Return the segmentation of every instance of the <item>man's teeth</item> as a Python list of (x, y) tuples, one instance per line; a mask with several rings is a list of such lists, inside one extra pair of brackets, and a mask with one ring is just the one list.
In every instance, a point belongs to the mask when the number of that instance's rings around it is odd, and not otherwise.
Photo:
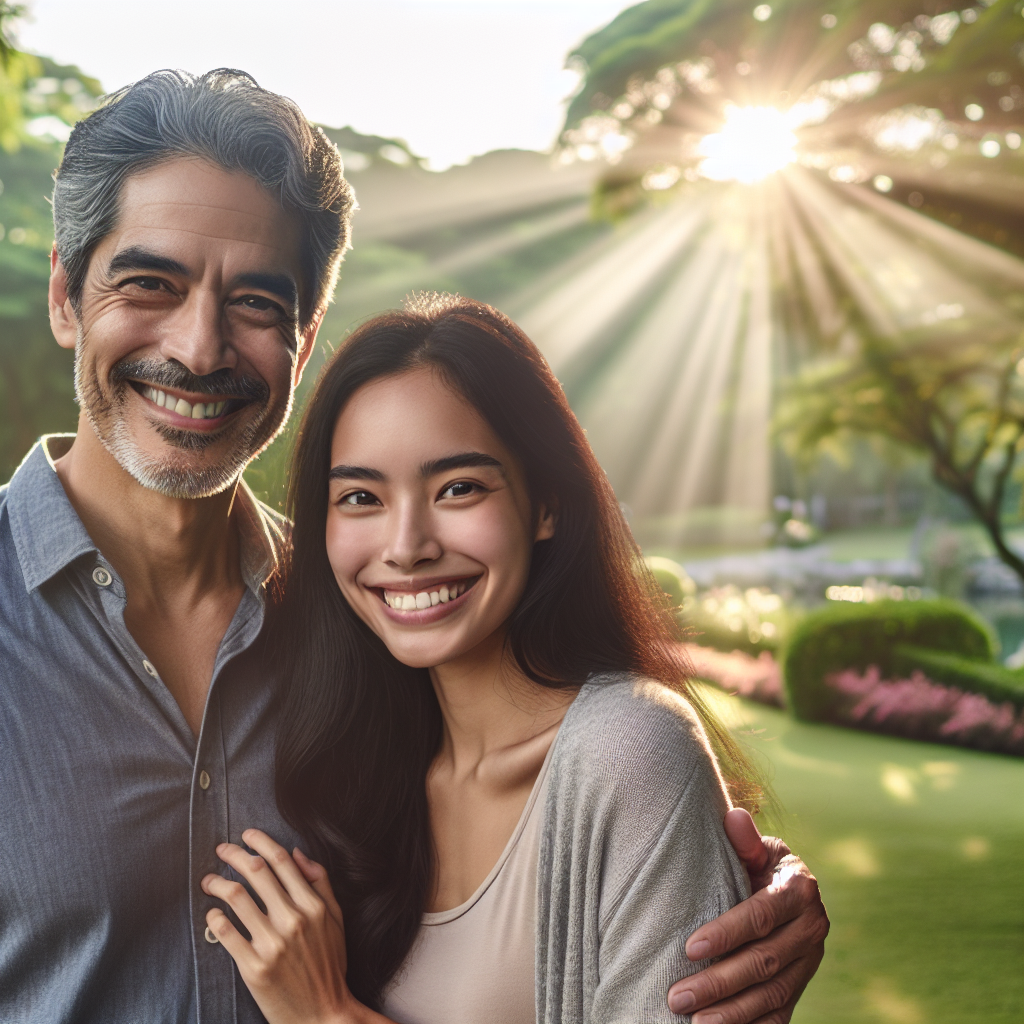
[(226, 400), (215, 402), (190, 404), (183, 399), (176, 399), (172, 396), (152, 387), (147, 386), (143, 390), (143, 395), (160, 407), (169, 409), (181, 416), (194, 419), (202, 419), (215, 418), (221, 415), (227, 403)]
[(465, 580), (447, 585), (442, 585), (437, 589), (413, 594), (406, 592), (394, 592), (384, 591), (385, 602), (395, 610), (422, 610), (440, 603), (446, 603), (464, 593), (468, 585)]

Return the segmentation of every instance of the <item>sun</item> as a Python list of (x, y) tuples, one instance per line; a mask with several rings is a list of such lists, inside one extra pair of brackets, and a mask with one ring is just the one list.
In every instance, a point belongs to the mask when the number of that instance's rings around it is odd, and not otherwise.
[(707, 135), (700, 141), (696, 152), (704, 158), (698, 169), (703, 177), (717, 181), (736, 181), (750, 185), (763, 179), (794, 161), (797, 139), (785, 114), (775, 108), (762, 106), (739, 107), (730, 105), (725, 108), (725, 123), (719, 132)]

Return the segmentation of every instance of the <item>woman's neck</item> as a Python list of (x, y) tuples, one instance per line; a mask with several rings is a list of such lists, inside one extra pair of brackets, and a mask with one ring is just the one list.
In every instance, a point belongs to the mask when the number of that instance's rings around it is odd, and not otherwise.
[(447, 762), (455, 777), (466, 777), (485, 771), (489, 765), (514, 786), (520, 770), (531, 771), (539, 753), (541, 761), (578, 688), (554, 689), (535, 683), (523, 674), (505, 648), (504, 634), (495, 634), (471, 652), (454, 662), (432, 668), (430, 674), (443, 717), (444, 733), (439, 759)]

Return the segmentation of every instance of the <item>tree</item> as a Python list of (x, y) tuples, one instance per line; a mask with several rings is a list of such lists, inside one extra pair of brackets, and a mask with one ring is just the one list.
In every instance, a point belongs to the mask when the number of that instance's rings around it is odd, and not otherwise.
[(1024, 469), (1024, 334), (1007, 333), (997, 338), (973, 338), (951, 331), (898, 341), (875, 336), (863, 338), (861, 351), (853, 357), (807, 368), (794, 380), (776, 412), (777, 429), (792, 452), (807, 462), (824, 448), (859, 435), (893, 441), (928, 458), (935, 481), (960, 498), (987, 532), (1001, 560), (1024, 581), (1024, 559), (1007, 544), (1002, 521), (1008, 510), (1007, 484)]
[[(723, 223), (738, 208), (750, 213), (734, 244), (757, 257), (772, 291), (770, 303), (754, 289), (729, 301), (770, 334), (771, 360), (763, 358), (752, 378), (774, 388), (776, 428), (792, 449), (805, 457), (858, 433), (927, 455), (936, 481), (959, 496), (988, 532), (1000, 556), (1024, 580), (1024, 562), (1005, 542), (1002, 526), (1022, 444), (1024, 299), (1024, 30), (1020, 0), (984, 0), (964, 10), (933, 0), (649, 0), (624, 11), (570, 55), (585, 75), (566, 115), (562, 158), (606, 160), (596, 198), (606, 211), (618, 214), (650, 199), (713, 210)], [(759, 152), (779, 158), (754, 167)]]
[(6, 479), (40, 432), (74, 428), (76, 420), (71, 357), (57, 348), (48, 328), (47, 304), (48, 258), (53, 236), (49, 197), (53, 175), (72, 124), (94, 106), (101, 90), (98, 82), (74, 68), (16, 50), (10, 39), (10, 25), (21, 9), (0, 0), (0, 479)]

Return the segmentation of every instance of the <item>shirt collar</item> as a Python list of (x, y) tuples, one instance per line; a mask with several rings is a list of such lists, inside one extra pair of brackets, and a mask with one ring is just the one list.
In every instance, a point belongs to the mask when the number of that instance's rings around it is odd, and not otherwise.
[[(83, 556), (99, 553), (67, 496), (54, 468), (54, 459), (64, 454), (75, 436), (71, 434), (45, 435), (28, 453), (9, 483), (6, 502), (15, 546), (27, 590), (32, 591)], [(239, 532), (242, 577), (247, 587), (257, 593), (278, 568), (287, 538), (287, 520), (257, 500), (243, 479), (238, 485), (232, 510)]]

